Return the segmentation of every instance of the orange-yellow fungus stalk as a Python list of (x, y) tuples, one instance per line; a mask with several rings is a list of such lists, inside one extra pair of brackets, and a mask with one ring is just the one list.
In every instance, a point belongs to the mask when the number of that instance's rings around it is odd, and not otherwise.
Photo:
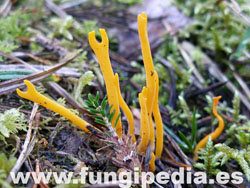
[(158, 101), (159, 83), (159, 79), (157, 73), (154, 68), (148, 37), (147, 30), (147, 17), (145, 13), (143, 12), (142, 14), (138, 15), (138, 28), (140, 39), (143, 58), (146, 75), (147, 87), (149, 91), (148, 90), (148, 95), (147, 97), (148, 101), (147, 105), (148, 111), (148, 117), (150, 124), (150, 131), (151, 135), (150, 137), (151, 147), (153, 151), (155, 143), (154, 139), (154, 130), (152, 118), (152, 111), (154, 116), (156, 127), (156, 136), (157, 134), (156, 141), (156, 157), (161, 157), (163, 146), (163, 125), (159, 108)]
[(197, 161), (198, 159), (198, 152), (201, 148), (205, 147), (206, 144), (210, 136), (211, 136), (212, 141), (213, 140), (220, 136), (220, 135), (222, 132), (224, 128), (224, 121), (221, 116), (217, 113), (217, 108), (218, 102), (221, 98), (221, 96), (217, 96), (219, 97), (214, 97), (213, 100), (213, 112), (214, 116), (218, 119), (219, 123), (219, 124), (215, 131), (211, 133), (202, 139), (197, 145), (195, 149), (194, 154), (195, 154), (194, 161)]
[(159, 108), (158, 100), (159, 84), (159, 80), (157, 72), (155, 70), (156, 87), (156, 92), (154, 104), (153, 109), (153, 114), (156, 126), (156, 149), (155, 151), (156, 157), (160, 158), (162, 153), (163, 147), (163, 125), (161, 116)]
[(146, 73), (146, 81), (148, 90), (148, 100), (147, 105), (148, 111), (151, 115), (153, 109), (153, 105), (155, 97), (155, 92), (154, 73), (154, 67), (153, 63), (152, 58), (149, 41), (148, 39), (147, 28), (147, 17), (145, 13), (143, 11), (143, 13), (138, 15), (138, 29), (141, 46), (142, 53), (144, 64), (145, 69)]
[[(147, 113), (148, 117), (150, 132), (150, 138), (149, 136), (150, 143), (151, 151), (154, 151), (155, 147), (155, 130), (152, 117), (152, 113), (148, 113), (150, 112)], [(147, 99), (148, 101), (148, 97), (147, 95)]]
[(120, 106), (127, 118), (129, 125), (129, 133), (132, 137), (134, 142), (137, 140), (135, 140), (134, 131), (134, 126), (133, 115), (131, 111), (126, 103), (123, 98), (120, 91), (119, 77), (117, 73), (115, 75), (115, 81), (116, 89), (118, 93), (118, 97)]
[(24, 82), (27, 86), (27, 91), (24, 92), (18, 89), (16, 90), (18, 95), (23, 98), (27, 99), (47, 108), (54, 112), (55, 112), (61, 115), (72, 122), (74, 124), (79, 127), (83, 130), (88, 133), (90, 133), (90, 132), (87, 128), (87, 126), (91, 126), (90, 124), (79, 117), (69, 110), (63, 106), (52, 100), (39, 93), (35, 88), (33, 84), (29, 81), (28, 80), (24, 80)]
[(150, 170), (153, 172), (155, 171), (155, 156), (153, 152), (151, 152), (151, 159), (149, 163)]
[(141, 109), (141, 121), (140, 134), (141, 140), (139, 146), (138, 145), (137, 150), (141, 153), (145, 153), (148, 146), (150, 134), (150, 130), (148, 118), (147, 113), (147, 98), (144, 96), (147, 96), (147, 88), (144, 87), (142, 91), (139, 95), (139, 101)]
[[(101, 33), (102, 41), (100, 42), (97, 41), (95, 36), (95, 32), (94, 31), (89, 33), (89, 42), (91, 47), (95, 53), (99, 62), (102, 73), (104, 77), (107, 92), (108, 100), (110, 106), (113, 105), (113, 109), (111, 110), (115, 110), (115, 114), (113, 119), (112, 122), (113, 127), (120, 112), (119, 99), (117, 89), (115, 85), (115, 77), (112, 69), (110, 60), (109, 55), (109, 42), (108, 37), (105, 30), (103, 29), (99, 29), (100, 33)], [(116, 131), (118, 136), (121, 137), (122, 133), (121, 117), (119, 119), (116, 126)]]
[(154, 74), (155, 72), (153, 63), (152, 58), (149, 41), (148, 39), (147, 28), (147, 17), (145, 13), (143, 12), (144, 13), (138, 15), (138, 29), (141, 46), (142, 53), (144, 64), (146, 75), (146, 81), (148, 90), (147, 99), (147, 104), (148, 116), (150, 127), (150, 140), (152, 152), (154, 150), (155, 144), (155, 140), (154, 127), (152, 119), (152, 114), (155, 97), (155, 87), (156, 89)]

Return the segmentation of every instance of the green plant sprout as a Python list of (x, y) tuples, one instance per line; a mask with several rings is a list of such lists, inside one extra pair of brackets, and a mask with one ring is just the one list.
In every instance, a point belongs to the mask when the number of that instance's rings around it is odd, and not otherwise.
[(228, 146), (224, 144), (217, 144), (216, 143), (215, 148), (220, 151), (225, 155), (227, 160), (232, 159), (233, 159), (238, 162), (238, 163), (243, 171), (248, 181), (250, 181), (250, 148), (249, 146), (247, 150), (245, 149), (239, 150), (231, 148)]
[[(30, 32), (28, 31), (27, 30), (28, 25), (31, 21), (31, 19), (30, 14), (24, 13), (21, 12), (21, 10), (17, 10), (9, 16), (0, 18), (0, 42), (1, 40), (0, 47), (0, 51), (6, 53), (10, 53), (14, 50), (20, 47), (20, 41), (17, 37), (26, 37), (30, 36)], [(3, 57), (0, 57), (1, 62), (2, 61)]]
[(85, 108), (91, 113), (90, 117), (94, 118), (94, 121), (99, 124), (106, 126), (109, 130), (109, 133), (112, 135), (117, 137), (117, 135), (114, 128), (116, 127), (119, 117), (120, 119), (121, 113), (118, 116), (115, 121), (115, 125), (113, 129), (111, 122), (112, 123), (115, 114), (115, 110), (111, 110), (113, 106), (112, 104), (108, 109), (107, 107), (108, 103), (107, 98), (107, 96), (104, 97), (101, 102), (99, 101), (100, 95), (98, 91), (95, 97), (91, 94), (89, 92), (88, 96), (88, 100), (85, 100), (84, 102), (86, 106)]
[(4, 141), (6, 143), (5, 138), (7, 138), (11, 135), (9, 134), (16, 134), (19, 130), (23, 130), (26, 131), (27, 127), (26, 123), (25, 125), (24, 115), (18, 111), (18, 109), (13, 108), (9, 110), (7, 110), (3, 113), (0, 113), (0, 140)]
[(81, 94), (85, 86), (90, 84), (94, 78), (94, 75), (92, 71), (88, 71), (86, 72), (79, 78), (77, 86), (76, 86), (74, 91), (73, 93), (74, 99), (82, 104), (83, 104), (83, 102), (81, 98)]
[(1, 153), (0, 156), (0, 186), (7, 188), (12, 188), (12, 187), (6, 180), (7, 177), (10, 171), (15, 164), (16, 163), (16, 159), (15, 157), (11, 157), (8, 159), (6, 155), (3, 153)]
[(213, 142), (211, 138), (210, 136), (206, 144), (206, 147), (201, 149), (198, 154), (199, 154), (199, 159), (203, 160), (203, 163), (195, 163), (194, 166), (195, 167), (206, 172), (209, 175), (216, 175), (216, 174), (221, 171), (218, 169), (220, 164), (221, 164), (221, 159), (223, 156), (223, 154), (216, 151), (214, 147)]
[(197, 140), (197, 121), (196, 114), (196, 110), (195, 108), (193, 112), (191, 131), (191, 139), (188, 139), (185, 135), (185, 134), (180, 131), (178, 132), (179, 134), (180, 139), (187, 145), (185, 145), (179, 144), (182, 149), (187, 152), (193, 152), (196, 146)]
[(52, 38), (57, 37), (55, 36), (61, 35), (65, 37), (65, 38), (69, 40), (73, 40), (73, 37), (70, 31), (68, 31), (72, 28), (74, 21), (74, 20), (71, 16), (67, 16), (65, 19), (57, 18), (52, 18), (50, 21), (51, 26), (55, 27), (54, 28), (54, 32), (52, 36)]

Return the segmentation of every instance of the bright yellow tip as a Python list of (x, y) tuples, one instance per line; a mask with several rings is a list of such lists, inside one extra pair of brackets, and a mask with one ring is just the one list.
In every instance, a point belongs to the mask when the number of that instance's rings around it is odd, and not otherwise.
[(88, 35), (89, 43), (91, 47), (95, 45), (98, 45), (99, 43), (96, 39), (95, 35), (95, 31), (92, 31), (91, 33), (90, 31)]
[(142, 12), (142, 13), (138, 15), (138, 21), (140, 21), (141, 23), (141, 21), (146, 23), (147, 25), (147, 16), (145, 12)]
[(223, 97), (221, 96), (216, 96), (218, 97), (213, 97), (213, 101), (218, 103), (218, 101)]
[(106, 29), (99, 29), (100, 34), (101, 32), (102, 42), (101, 43), (105, 45), (108, 45), (109, 42), (107, 34), (105, 30)]
[(216, 116), (215, 114), (217, 114), (217, 107), (219, 100), (223, 97), (220, 96), (216, 96), (218, 97), (213, 97), (213, 114)]
[[(89, 42), (90, 45), (94, 51), (102, 47), (104, 47), (103, 49), (109, 50), (108, 49), (109, 42), (107, 34), (105, 30), (106, 29), (99, 29), (99, 31), (101, 35), (102, 41), (100, 42), (96, 40), (95, 31), (93, 31), (88, 34)], [(108, 51), (105, 52), (108, 53)]]
[(210, 136), (211, 136), (212, 141), (213, 140), (220, 136), (220, 135), (222, 132), (224, 128), (224, 121), (220, 115), (218, 115), (217, 111), (217, 107), (218, 103), (221, 98), (221, 96), (217, 96), (219, 97), (213, 97), (213, 112), (214, 116), (218, 119), (219, 123), (219, 124), (215, 131), (211, 133), (202, 139), (197, 145), (195, 149), (194, 154), (195, 155), (193, 159), (195, 161), (199, 160), (198, 159), (198, 152), (201, 148), (205, 147), (206, 144)]

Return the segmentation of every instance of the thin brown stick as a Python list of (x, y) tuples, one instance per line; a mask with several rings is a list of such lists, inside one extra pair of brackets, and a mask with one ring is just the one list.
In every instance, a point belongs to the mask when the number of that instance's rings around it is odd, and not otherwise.
[[(33, 149), (35, 141), (36, 133), (36, 129), (34, 132), (32, 138), (32, 134), (33, 122), (39, 106), (38, 104), (34, 103), (31, 115), (29, 121), (29, 128), (27, 132), (26, 138), (25, 139), (23, 147), (22, 145), (22, 150), (14, 166), (11, 170), (10, 173), (14, 173), (16, 176), (16, 174), (19, 170), (29, 155)], [(10, 183), (12, 182), (12, 179), (10, 174), (7, 179), (7, 182)]]

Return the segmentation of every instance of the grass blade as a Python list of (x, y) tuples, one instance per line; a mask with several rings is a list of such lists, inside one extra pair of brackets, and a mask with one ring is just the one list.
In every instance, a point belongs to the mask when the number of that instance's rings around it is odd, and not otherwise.
[(192, 149), (192, 145), (188, 140), (186, 136), (180, 131), (178, 131), (180, 137), (186, 144), (191, 151)]
[(197, 123), (196, 112), (196, 108), (194, 108), (193, 113), (192, 125), (191, 130), (191, 142), (193, 149), (196, 145), (197, 137)]

